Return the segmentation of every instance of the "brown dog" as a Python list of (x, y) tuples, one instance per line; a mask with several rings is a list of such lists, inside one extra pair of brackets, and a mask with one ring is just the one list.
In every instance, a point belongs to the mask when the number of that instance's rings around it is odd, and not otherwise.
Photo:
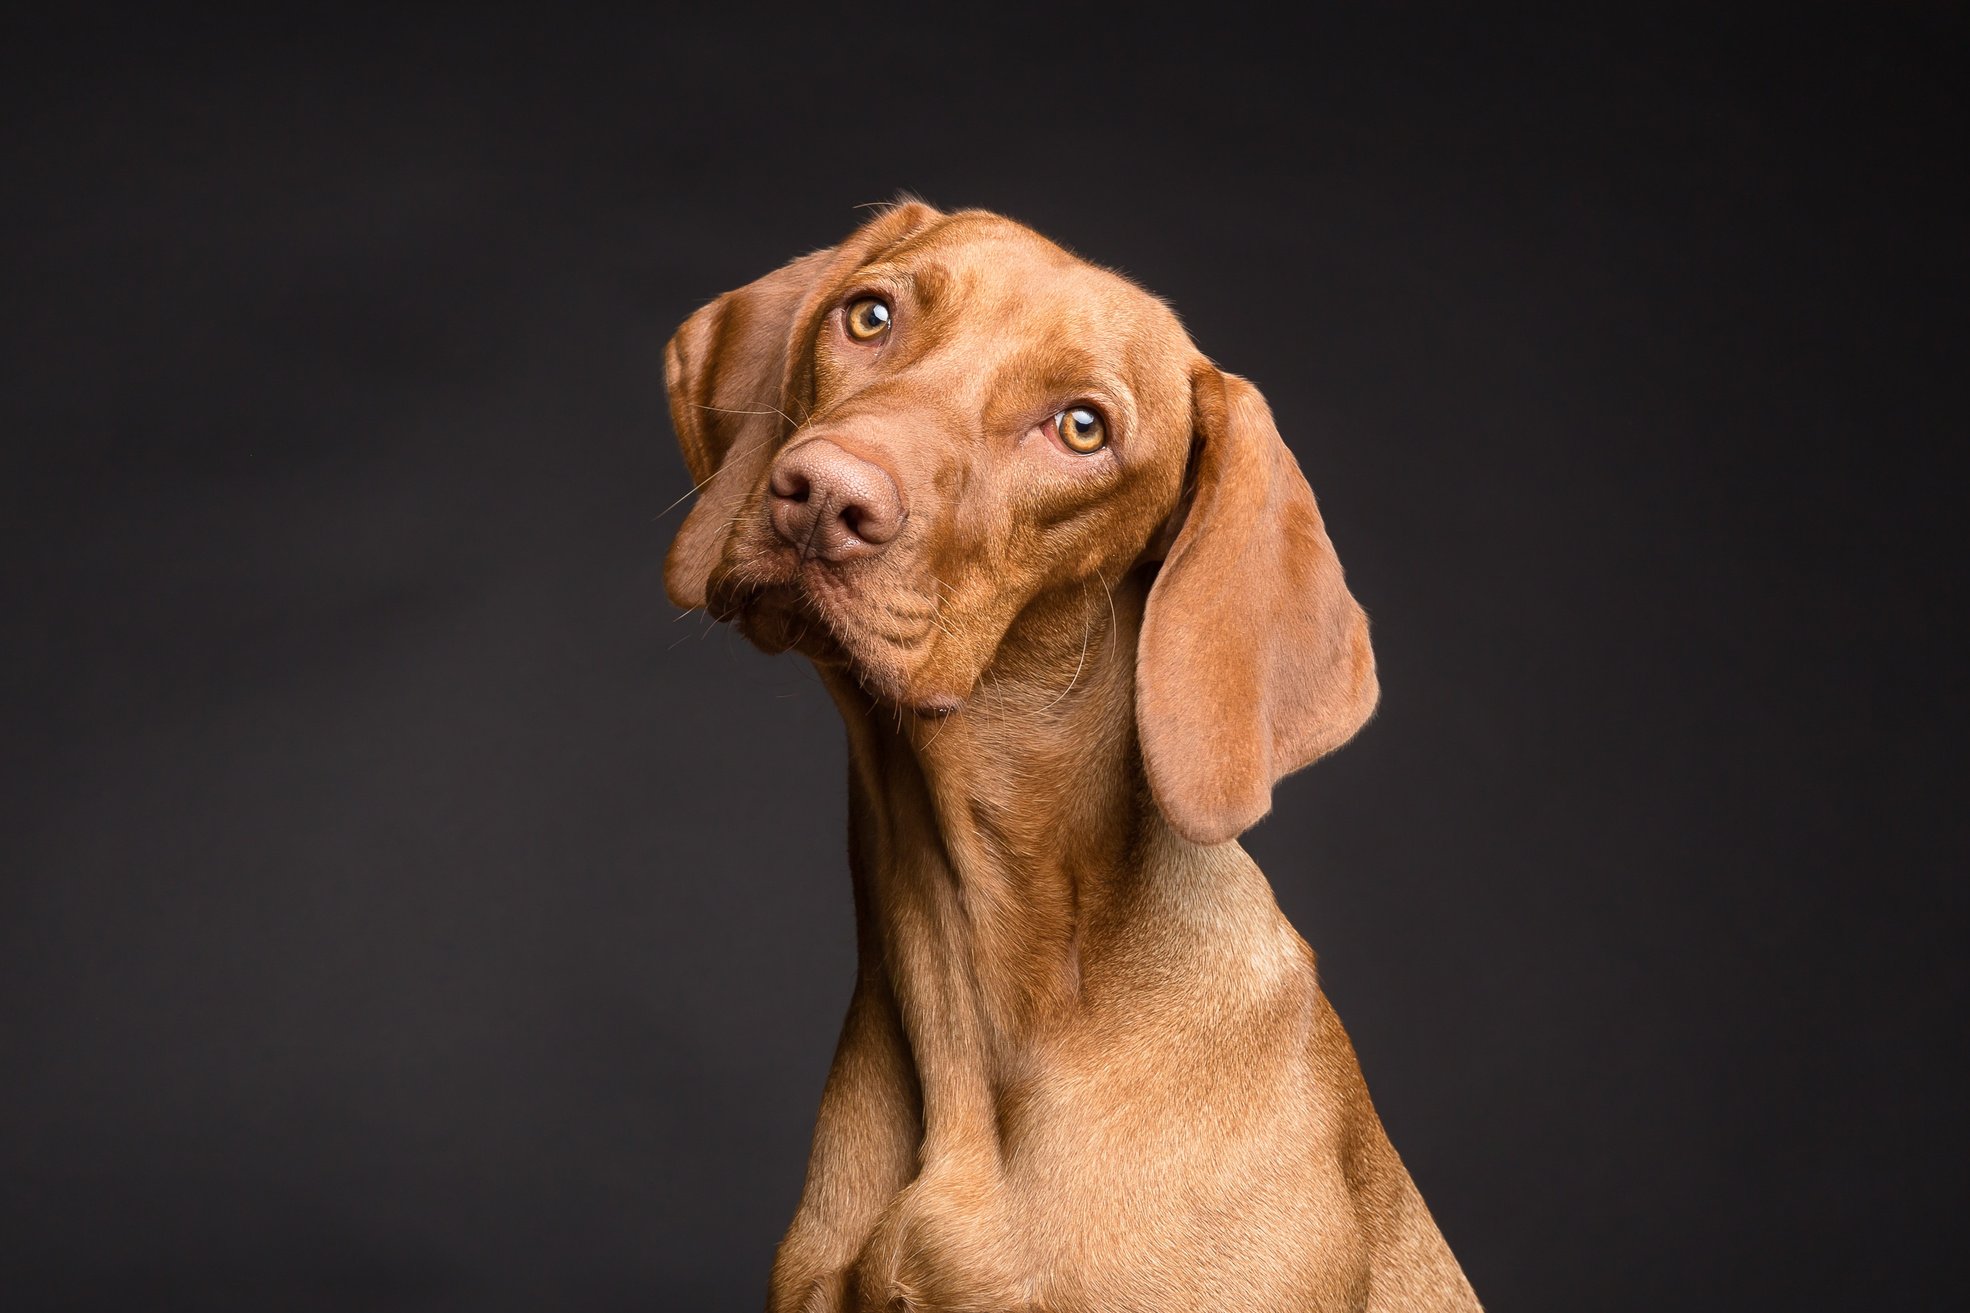
[(1255, 388), (1205, 360), (1161, 301), (1002, 217), (906, 204), (692, 315), (667, 347), (671, 416), (700, 494), (666, 560), (672, 600), (734, 621), (760, 647), (809, 655), (847, 720), (859, 974), (818, 1119), (804, 1193), (771, 1275), (772, 1311), (1473, 1310), (1478, 1303), (1376, 1117), (1347, 1037), (1317, 983), (1314, 958), (1235, 839), (1267, 811), (1276, 779), (1343, 744), (1372, 713), (1378, 689), (1365, 616), (1348, 591), (1310, 490)]

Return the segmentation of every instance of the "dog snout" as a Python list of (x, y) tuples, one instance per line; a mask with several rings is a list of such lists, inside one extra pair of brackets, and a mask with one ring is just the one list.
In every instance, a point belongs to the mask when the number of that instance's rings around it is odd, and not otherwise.
[(816, 556), (837, 562), (877, 555), (896, 536), (906, 514), (895, 481), (887, 471), (825, 439), (815, 437), (787, 451), (776, 460), (769, 479), (770, 518), (777, 534), (800, 552), (803, 559)]

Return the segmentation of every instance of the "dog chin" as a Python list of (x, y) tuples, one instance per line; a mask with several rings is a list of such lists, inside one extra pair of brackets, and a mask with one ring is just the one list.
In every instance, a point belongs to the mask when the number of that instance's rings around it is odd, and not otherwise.
[(941, 719), (961, 709), (967, 700), (967, 695), (920, 685), (917, 668), (906, 669), (879, 658), (871, 659), (848, 653), (842, 666), (862, 690), (880, 703), (926, 719)]
[(725, 591), (713, 613), (731, 621), (741, 634), (763, 652), (774, 655), (794, 650), (824, 669), (841, 672), (876, 701), (925, 718), (942, 718), (962, 708), (966, 698), (950, 692), (913, 688), (915, 669), (880, 639), (859, 640), (854, 627), (830, 614), (828, 604), (796, 586), (778, 585)]
[(795, 647), (822, 668), (838, 671), (853, 681), (861, 691), (885, 708), (897, 708), (918, 717), (938, 719), (957, 711), (964, 703), (963, 696), (916, 687), (916, 671), (884, 650), (880, 640), (867, 644), (876, 651), (859, 650), (865, 645), (831, 634), (818, 642), (804, 641)]

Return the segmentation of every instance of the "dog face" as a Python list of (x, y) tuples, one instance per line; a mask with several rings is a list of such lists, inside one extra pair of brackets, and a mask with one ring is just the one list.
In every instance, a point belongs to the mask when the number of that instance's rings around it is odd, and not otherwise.
[(1190, 367), (1197, 354), (1168, 308), (1119, 277), (1081, 261), (1026, 228), (989, 214), (936, 215), (911, 206), (876, 221), (812, 285), (785, 334), (786, 367), (748, 403), (783, 410), (797, 421), (753, 474), (705, 576), (705, 602), (767, 650), (795, 647), (820, 662), (848, 668), (870, 693), (921, 713), (946, 713), (965, 701), (1021, 614), (1055, 591), (1100, 600), (1140, 555), (1176, 505), (1190, 444)]
[(1307, 485), (1254, 389), (1206, 361), (1163, 302), (1007, 219), (977, 211), (946, 215), (914, 202), (885, 211), (836, 247), (802, 258), (698, 311), (671, 340), (666, 357), (673, 421), (701, 495), (672, 547), (665, 578), (674, 602), (706, 606), (770, 652), (794, 648), (853, 677), (872, 696), (921, 716), (960, 710), (987, 671), (1059, 651), (1062, 630), (1084, 643), (1086, 616), (1136, 565), (1164, 561), (1143, 616), (1137, 651), (1138, 722), (1153, 789), (1178, 829), (1205, 842), (1230, 836), (1264, 813), (1274, 779), (1345, 740), (1373, 708), (1376, 689), (1363, 616), (1348, 594)]

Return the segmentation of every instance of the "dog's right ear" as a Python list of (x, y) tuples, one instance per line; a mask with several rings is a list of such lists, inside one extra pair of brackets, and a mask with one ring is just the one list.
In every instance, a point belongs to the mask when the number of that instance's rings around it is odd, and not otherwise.
[(673, 334), (664, 353), (671, 420), (698, 497), (665, 558), (666, 591), (674, 604), (688, 609), (704, 605), (708, 577), (720, 558), (729, 529), (759, 485), (772, 458), (794, 425), (789, 415), (805, 403), (794, 395), (804, 374), (805, 340), (826, 300), (848, 274), (942, 216), (928, 205), (908, 200), (880, 212), (839, 245), (804, 256), (698, 310)]

